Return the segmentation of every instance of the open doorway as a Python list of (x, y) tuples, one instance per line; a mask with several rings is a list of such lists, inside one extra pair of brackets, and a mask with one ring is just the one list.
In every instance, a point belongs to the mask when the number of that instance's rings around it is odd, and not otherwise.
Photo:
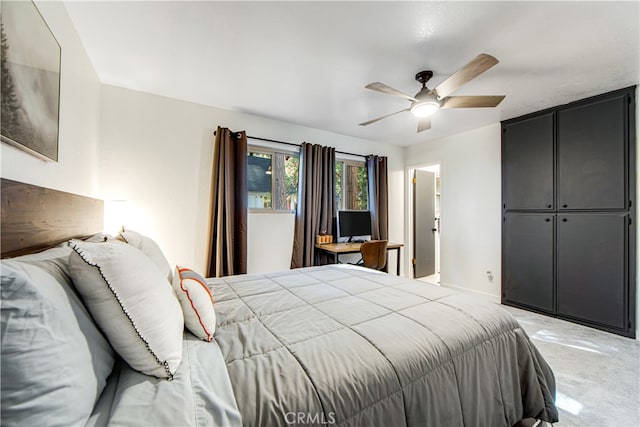
[(413, 210), (413, 277), (432, 283), (440, 284), (440, 191), (441, 187), (440, 178), (440, 164), (416, 168), (413, 172)]

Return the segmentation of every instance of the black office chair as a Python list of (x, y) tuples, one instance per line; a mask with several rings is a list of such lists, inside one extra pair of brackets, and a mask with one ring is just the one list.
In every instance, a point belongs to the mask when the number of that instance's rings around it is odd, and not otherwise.
[(361, 244), (360, 253), (361, 251), (362, 261), (361, 265), (365, 267), (377, 270), (382, 270), (386, 264), (386, 252), (388, 241), (386, 240), (370, 240)]

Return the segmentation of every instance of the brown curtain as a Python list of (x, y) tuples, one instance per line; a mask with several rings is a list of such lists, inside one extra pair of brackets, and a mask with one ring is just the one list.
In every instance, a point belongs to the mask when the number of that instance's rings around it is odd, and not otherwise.
[(305, 143), (301, 144), (300, 153), (298, 199), (296, 214), (291, 268), (305, 267), (314, 265), (315, 243), (315, 236), (319, 234), (333, 234), (333, 225), (335, 221), (336, 210), (335, 189), (335, 148)]
[(247, 139), (245, 131), (233, 132), (226, 128), (217, 127), (214, 148), (211, 196), (211, 229), (207, 277), (219, 277), (247, 273), (247, 214), (248, 210), (247, 175)]
[(371, 155), (367, 157), (368, 198), (369, 208), (371, 213), (372, 225), (372, 240), (388, 240), (388, 186), (387, 157)]

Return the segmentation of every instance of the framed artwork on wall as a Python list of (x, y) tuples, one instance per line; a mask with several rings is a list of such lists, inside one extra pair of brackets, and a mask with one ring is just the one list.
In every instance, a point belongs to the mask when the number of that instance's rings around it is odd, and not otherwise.
[(3, 1), (0, 13), (1, 41), (1, 116), (0, 137), (2, 141), (25, 151), (44, 160), (58, 161), (61, 48), (33, 1)]

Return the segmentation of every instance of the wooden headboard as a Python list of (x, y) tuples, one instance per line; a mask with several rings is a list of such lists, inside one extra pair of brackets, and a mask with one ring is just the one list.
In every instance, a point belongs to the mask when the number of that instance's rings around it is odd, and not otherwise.
[(34, 252), (54, 246), (71, 238), (84, 238), (99, 232), (103, 230), (104, 204), (101, 200), (5, 179), (1, 179), (1, 189), (2, 199), (1, 203), (0, 242), (1, 257), (6, 258)]

